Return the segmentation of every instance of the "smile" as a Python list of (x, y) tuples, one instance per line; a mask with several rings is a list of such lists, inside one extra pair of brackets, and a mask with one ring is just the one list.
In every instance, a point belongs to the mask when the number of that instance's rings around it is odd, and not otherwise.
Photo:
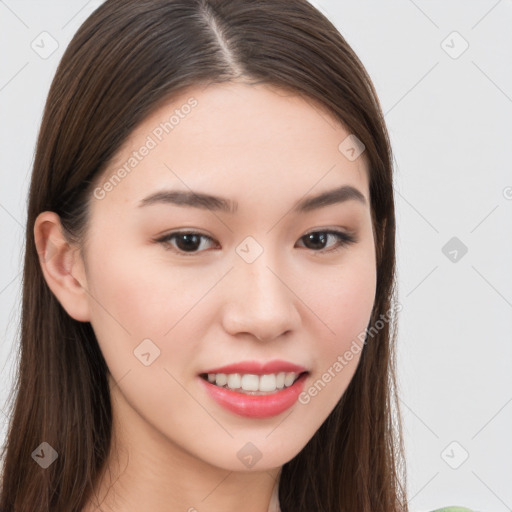
[[(250, 374), (229, 376), (235, 384), (239, 378), (242, 385), (242, 377), (247, 377), (248, 386), (254, 388), (257, 382), (259, 391), (244, 390), (242, 386), (235, 390), (228, 387), (228, 376), (224, 374), (209, 374), (215, 376), (215, 383), (208, 381), (208, 374), (201, 374), (198, 379), (209, 397), (222, 407), (235, 414), (249, 418), (256, 418), (260, 419), (272, 417), (282, 413), (292, 407), (297, 401), (300, 394), (303, 390), (309, 371), (298, 374), (289, 374), (283, 378), (292, 384), (288, 386), (284, 383), (282, 389), (277, 388), (277, 379), (282, 380), (282, 376), (270, 374), (267, 382), (266, 375), (259, 376)], [(274, 389), (270, 391), (260, 391), (259, 387), (263, 384), (269, 387), (271, 383)], [(220, 376), (220, 383), (226, 380), (224, 386), (219, 386), (216, 379)], [(274, 384), (271, 379), (276, 380)]]

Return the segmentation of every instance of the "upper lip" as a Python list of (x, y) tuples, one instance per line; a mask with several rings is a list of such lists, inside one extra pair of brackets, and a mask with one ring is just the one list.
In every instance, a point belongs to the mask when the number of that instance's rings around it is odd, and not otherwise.
[(201, 373), (219, 374), (217, 373), (232, 374), (236, 373), (243, 374), (250, 374), (261, 375), (278, 373), (283, 372), (290, 372), (301, 373), (307, 371), (305, 367), (283, 360), (273, 360), (268, 362), (248, 361), (243, 361), (220, 367), (207, 370)]

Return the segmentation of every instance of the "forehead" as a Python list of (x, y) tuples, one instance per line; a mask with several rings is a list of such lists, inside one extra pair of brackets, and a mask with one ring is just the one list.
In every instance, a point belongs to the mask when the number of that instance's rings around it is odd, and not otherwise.
[(309, 191), (315, 192), (346, 184), (359, 188), (369, 203), (367, 167), (364, 153), (354, 160), (348, 159), (342, 150), (352, 135), (347, 129), (314, 100), (267, 84), (224, 83), (194, 86), (183, 91), (163, 103), (130, 134), (99, 181), (100, 186), (124, 168), (121, 180), (116, 179), (115, 190), (107, 195), (109, 201), (122, 201), (135, 206), (147, 193), (166, 188), (205, 190), (235, 195), (248, 190), (253, 194), (268, 195), (270, 190), (289, 191), (295, 200)]

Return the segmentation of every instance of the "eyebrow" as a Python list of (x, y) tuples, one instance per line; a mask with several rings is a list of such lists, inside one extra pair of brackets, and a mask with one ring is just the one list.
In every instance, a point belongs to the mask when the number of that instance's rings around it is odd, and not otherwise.
[[(236, 213), (238, 209), (238, 202), (232, 200), (204, 193), (189, 191), (164, 190), (152, 194), (141, 200), (138, 206), (142, 207), (161, 203), (192, 207), (222, 212), (232, 214)], [(354, 200), (364, 205), (368, 205), (365, 197), (358, 189), (348, 185), (345, 185), (335, 189), (323, 192), (317, 195), (304, 198), (296, 202), (292, 210), (293, 213), (304, 213), (331, 205)]]

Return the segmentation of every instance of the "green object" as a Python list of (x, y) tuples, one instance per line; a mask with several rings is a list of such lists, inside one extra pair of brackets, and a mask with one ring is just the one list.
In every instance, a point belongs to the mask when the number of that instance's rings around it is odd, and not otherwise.
[(451, 507), (446, 507), (432, 511), (433, 512), (475, 512), (468, 508), (464, 507), (454, 506), (449, 506)]

